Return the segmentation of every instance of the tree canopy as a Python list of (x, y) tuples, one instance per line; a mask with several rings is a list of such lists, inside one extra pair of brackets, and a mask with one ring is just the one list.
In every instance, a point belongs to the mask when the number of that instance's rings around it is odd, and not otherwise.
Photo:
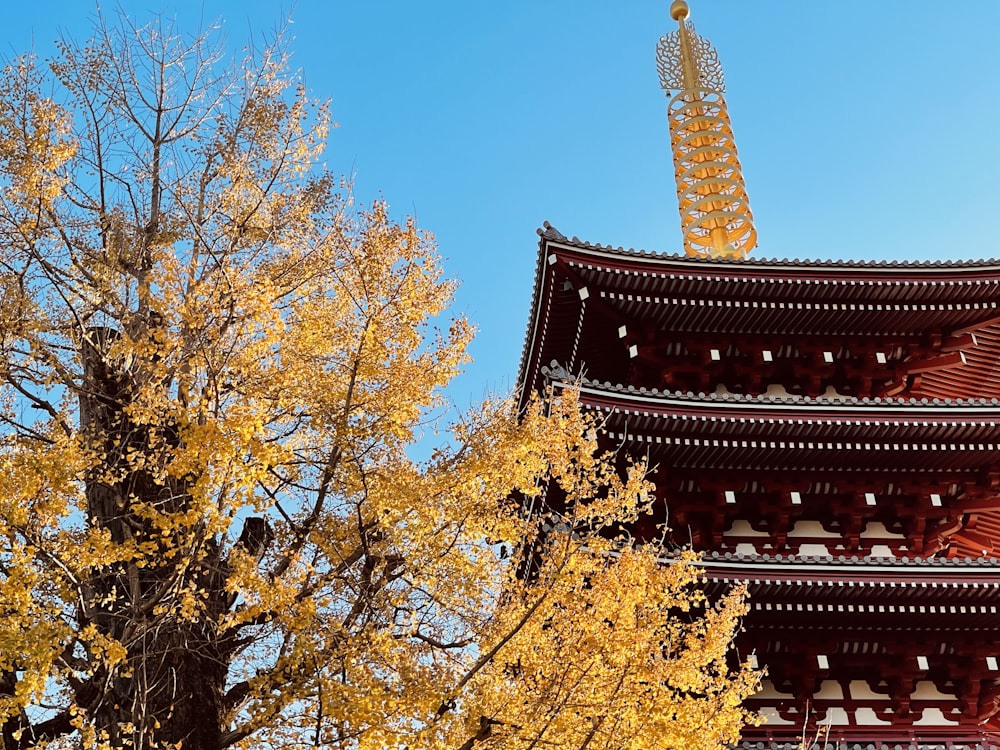
[[(727, 653), (745, 608), (741, 591), (706, 606), (690, 556), (662, 565), (659, 550), (610, 534), (654, 502), (642, 468), (600, 453), (595, 421), (580, 413), (572, 396), (535, 402), (521, 415), (502, 397), (463, 414), (429, 459), (415, 462), (407, 453), (443, 402), (442, 389), (464, 364), (472, 326), (448, 311), (456, 285), (445, 277), (431, 238), (410, 220), (395, 222), (383, 202), (356, 208), (347, 185), (321, 164), (330, 126), (328, 108), (308, 95), (280, 36), (231, 60), (212, 32), (188, 37), (161, 20), (139, 26), (124, 18), (98, 21), (88, 41), (63, 40), (51, 62), (22, 56), (6, 65), (0, 87), (0, 728), (3, 747), (274, 748), (714, 748), (737, 737), (756, 676)], [(554, 486), (562, 499), (557, 508), (541, 502)]]

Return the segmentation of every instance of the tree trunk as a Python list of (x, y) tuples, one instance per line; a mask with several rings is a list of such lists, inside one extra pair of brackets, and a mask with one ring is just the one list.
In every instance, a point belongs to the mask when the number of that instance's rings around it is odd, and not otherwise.
[[(128, 372), (107, 355), (120, 334), (109, 328), (92, 328), (82, 347), (85, 386), (80, 399), (81, 434), (107, 458), (86, 480), (87, 513), (90, 524), (108, 530), (114, 543), (136, 542), (159, 552), (140, 566), (133, 562), (113, 563), (91, 573), (88, 595), (80, 613), (82, 624), (93, 623), (99, 631), (125, 646), (127, 661), (110, 672), (102, 666), (77, 694), (78, 703), (91, 712), (97, 728), (113, 747), (148, 748), (178, 742), (184, 750), (219, 750), (224, 712), (223, 699), (229, 658), (222, 647), (216, 621), (228, 606), (218, 544), (170, 555), (182, 540), (167, 536), (133, 511), (138, 503), (148, 504), (167, 514), (183, 512), (191, 501), (185, 480), (159, 480), (127, 459), (131, 452), (155, 458), (165, 439), (171, 448), (179, 445), (178, 427), (169, 423), (154, 425), (159, 447), (153, 445), (151, 426), (132, 424), (125, 411), (133, 390)], [(194, 582), (205, 592), (194, 617), (181, 617), (171, 593)]]

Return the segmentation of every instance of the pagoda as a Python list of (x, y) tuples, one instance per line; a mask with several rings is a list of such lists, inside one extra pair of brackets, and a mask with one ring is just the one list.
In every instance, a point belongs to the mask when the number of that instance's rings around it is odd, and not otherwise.
[(546, 223), (540, 234), (537, 273), (519, 379), (522, 397), (550, 388), (579, 387), (582, 406), (601, 417), (605, 443), (648, 458), (657, 492), (657, 507), (631, 530), (636, 539), (659, 539), (667, 528), (671, 545), (701, 551), (707, 591), (720, 593), (739, 581), (748, 583), (751, 608), (736, 646), (740, 656), (767, 670), (762, 689), (750, 703), (767, 721), (743, 732), (747, 748), (790, 748), (819, 731), (832, 748), (985, 748), (1000, 745), (1000, 504), (1000, 262), (845, 263), (747, 258), (757, 239), (724, 95), (723, 74), (714, 49), (693, 30), (684, 1), (670, 6), (679, 29), (660, 40), (657, 53), (661, 81), (669, 96), (668, 112), (685, 252), (677, 255), (628, 250), (571, 240)]

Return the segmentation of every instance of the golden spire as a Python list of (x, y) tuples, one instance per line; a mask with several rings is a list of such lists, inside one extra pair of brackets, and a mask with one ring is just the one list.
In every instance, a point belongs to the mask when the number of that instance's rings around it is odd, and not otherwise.
[(756, 246), (757, 238), (724, 96), (725, 86), (723, 73), (716, 50), (695, 32), (692, 24), (687, 21), (689, 10), (686, 0), (674, 0), (670, 7), (670, 16), (680, 24), (678, 30), (662, 37), (657, 46), (657, 65), (662, 87), (668, 92), (677, 91), (668, 103), (668, 117), (685, 251), (691, 256), (742, 257)]

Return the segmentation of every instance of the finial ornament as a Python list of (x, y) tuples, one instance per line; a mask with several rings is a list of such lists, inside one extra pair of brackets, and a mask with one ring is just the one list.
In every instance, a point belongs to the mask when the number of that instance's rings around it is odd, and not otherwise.
[(718, 54), (711, 44), (697, 34), (688, 19), (689, 7), (685, 0), (673, 0), (669, 13), (678, 24), (678, 30), (662, 37), (657, 46), (657, 65), (662, 87), (670, 94), (676, 92), (668, 102), (668, 116), (685, 250), (691, 256), (742, 257), (756, 246), (757, 239), (724, 95), (725, 81)]

